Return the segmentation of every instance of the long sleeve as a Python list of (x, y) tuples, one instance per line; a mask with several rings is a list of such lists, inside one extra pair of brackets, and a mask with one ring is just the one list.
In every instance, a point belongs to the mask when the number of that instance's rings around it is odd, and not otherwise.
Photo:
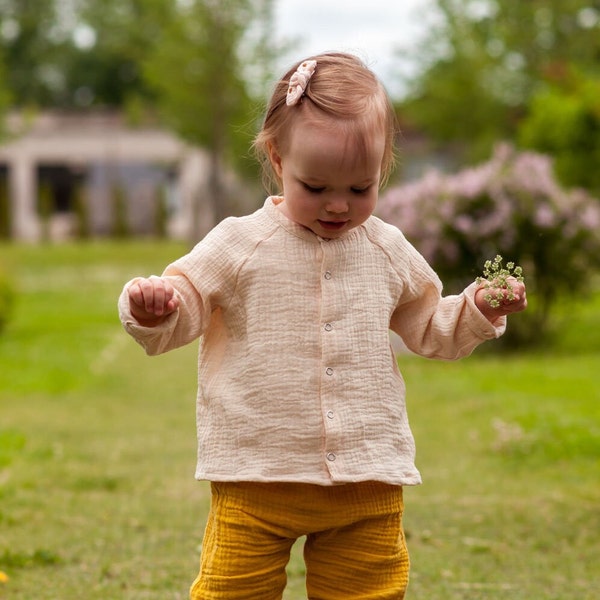
[(139, 324), (131, 313), (127, 293), (128, 288), (138, 279), (134, 279), (126, 284), (120, 296), (118, 305), (120, 318), (126, 330), (146, 351), (150, 355), (160, 354), (187, 344), (205, 334), (209, 327), (213, 311), (226, 308), (234, 294), (239, 270), (258, 243), (250, 225), (247, 235), (239, 236), (238, 220), (229, 218), (225, 220), (214, 229), (189, 253), (168, 266), (161, 276), (167, 278), (173, 286), (179, 302), (179, 309), (155, 327), (145, 327)]
[(477, 287), (474, 283), (458, 295), (442, 296), (442, 284), (438, 277), (425, 260), (397, 229), (379, 221), (377, 238), (383, 250), (388, 256), (391, 267), (397, 275), (397, 286), (400, 291), (397, 306), (390, 319), (390, 328), (400, 336), (411, 351), (424, 357), (448, 360), (454, 360), (468, 355), (483, 341), (499, 337), (505, 331), (506, 319), (502, 318), (492, 325), (475, 305), (474, 297)]

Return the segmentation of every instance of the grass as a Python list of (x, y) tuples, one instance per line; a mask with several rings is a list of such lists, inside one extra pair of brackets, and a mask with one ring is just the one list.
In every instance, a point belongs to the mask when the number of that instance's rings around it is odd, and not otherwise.
[[(166, 262), (186, 251), (183, 245), (142, 243), (90, 244), (82, 246), (0, 246), (0, 265), (11, 273), (20, 291), (14, 317), (0, 337), (0, 598), (8, 600), (183, 599), (195, 574), (209, 500), (207, 484), (193, 481), (195, 454), (194, 400), (196, 345), (150, 359), (121, 330), (114, 303), (123, 283), (134, 274), (159, 272)], [(507, 356), (480, 353), (457, 363), (439, 363), (404, 355), (399, 359), (409, 392), (408, 403), (425, 485), (405, 490), (405, 524), (412, 561), (409, 599), (446, 600), (496, 599), (529, 600), (592, 600), (600, 587), (597, 565), (600, 524), (600, 389), (597, 376), (600, 353), (600, 299), (598, 295), (569, 315), (570, 325), (553, 351)], [(291, 558), (286, 600), (305, 599), (300, 541)]]

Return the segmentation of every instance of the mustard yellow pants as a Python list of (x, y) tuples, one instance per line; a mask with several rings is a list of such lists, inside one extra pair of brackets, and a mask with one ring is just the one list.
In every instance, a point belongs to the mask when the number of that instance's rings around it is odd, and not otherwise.
[(304, 548), (307, 595), (310, 600), (402, 600), (408, 583), (409, 561), (402, 526), (403, 501), (401, 487), (377, 482), (368, 482), (327, 487), (300, 483), (212, 483), (212, 500), (203, 543), (199, 574), (191, 589), (191, 600), (280, 600), (286, 585), (286, 566), (289, 560), (291, 547), (300, 536), (307, 536)]

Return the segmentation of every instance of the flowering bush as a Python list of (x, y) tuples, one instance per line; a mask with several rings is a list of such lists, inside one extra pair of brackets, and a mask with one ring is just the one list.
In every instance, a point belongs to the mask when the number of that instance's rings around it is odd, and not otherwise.
[(519, 262), (527, 274), (530, 305), (526, 313), (510, 326), (516, 337), (525, 342), (532, 342), (548, 331), (550, 307), (559, 297), (584, 292), (589, 286), (591, 273), (600, 267), (600, 202), (582, 190), (566, 190), (561, 188), (553, 174), (551, 160), (546, 156), (531, 152), (518, 152), (506, 143), (497, 146), (489, 162), (449, 175), (431, 170), (421, 180), (389, 189), (380, 200), (378, 212), (383, 219), (398, 226), (432, 265), (450, 289), (456, 291), (478, 275), (489, 256), (502, 255)]

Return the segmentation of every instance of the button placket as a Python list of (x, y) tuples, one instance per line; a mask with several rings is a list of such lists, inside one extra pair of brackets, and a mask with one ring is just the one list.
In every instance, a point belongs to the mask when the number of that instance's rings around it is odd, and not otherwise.
[(338, 345), (341, 341), (335, 333), (340, 319), (339, 292), (336, 272), (331, 267), (338, 264), (339, 252), (335, 245), (328, 244), (322, 246), (323, 257), (322, 268), (321, 305), (321, 351), (323, 380), (321, 390), (321, 402), (324, 431), (324, 451), (322, 455), (326, 468), (334, 480), (338, 478), (343, 467), (344, 461), (337, 451), (343, 438), (341, 429), (342, 425), (336, 410), (336, 399), (339, 392), (337, 389), (339, 384), (338, 377), (342, 376), (343, 368), (339, 365), (340, 358)]

